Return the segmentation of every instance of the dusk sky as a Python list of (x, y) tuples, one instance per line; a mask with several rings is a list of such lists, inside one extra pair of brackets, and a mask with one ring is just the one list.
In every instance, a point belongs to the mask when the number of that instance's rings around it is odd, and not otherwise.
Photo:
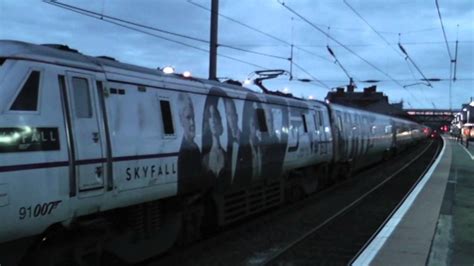
[[(289, 81), (289, 75), (264, 83), (272, 90), (282, 90), (286, 88), (296, 96), (313, 97), (322, 100), (330, 89), (348, 84), (347, 77), (325, 48), (328, 44), (343, 66), (354, 79), (359, 91), (372, 84), (362, 82), (368, 80), (378, 80), (377, 89), (388, 95), (390, 102), (404, 101), (404, 108), (449, 108), (450, 57), (444, 38), (435, 0), (239, 0), (220, 0), (219, 34), (218, 65), (217, 77), (243, 81), (252, 76), (252, 72), (261, 68), (290, 70), (290, 45), (294, 44), (293, 65), (293, 80)], [(189, 69), (195, 76), (208, 78), (209, 34), (210, 12), (203, 8), (210, 8), (211, 0), (64, 0), (56, 1), (109, 16), (191, 37), (200, 41), (183, 38), (144, 28), (134, 27), (152, 34), (181, 42), (194, 47), (183, 45), (112, 24), (106, 21), (82, 15), (39, 0), (0, 0), (0, 39), (17, 40), (39, 44), (48, 43), (65, 44), (87, 55), (107, 55), (123, 62), (154, 68), (172, 65), (179, 73)], [(452, 108), (457, 109), (474, 95), (474, 0), (438, 0), (451, 56), (455, 57), (455, 40), (459, 40), (458, 46), (457, 81), (452, 84)], [(399, 40), (410, 57), (426, 78), (436, 78), (442, 81), (432, 82), (433, 88), (420, 84), (423, 78), (412, 63), (407, 61), (398, 46)], [(314, 26), (329, 34), (332, 39), (317, 30)], [(304, 83), (297, 79), (308, 79), (313, 81)], [(266, 54), (260, 55), (241, 50), (246, 50)], [(231, 60), (224, 55), (240, 60)]]

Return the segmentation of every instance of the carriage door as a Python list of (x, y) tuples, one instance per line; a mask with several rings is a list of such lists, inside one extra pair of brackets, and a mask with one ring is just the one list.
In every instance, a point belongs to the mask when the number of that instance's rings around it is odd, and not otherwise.
[(100, 125), (99, 109), (97, 103), (97, 91), (94, 77), (90, 75), (68, 72), (67, 75), (67, 92), (70, 110), (70, 117), (74, 151), (75, 163), (75, 174), (77, 182), (78, 190), (80, 194), (89, 191), (102, 189), (104, 187), (105, 161), (103, 152), (104, 134)]

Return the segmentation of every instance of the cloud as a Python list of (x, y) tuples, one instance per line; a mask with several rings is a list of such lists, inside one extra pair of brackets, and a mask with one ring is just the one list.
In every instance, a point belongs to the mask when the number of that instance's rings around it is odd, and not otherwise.
[[(449, 59), (434, 2), (421, 0), (347, 0), (350, 5), (372, 25), (390, 43), (390, 47), (342, 1), (285, 0), (286, 4), (350, 49), (397, 80), (414, 79), (396, 44), (400, 41), (427, 77), (449, 78)], [(412, 95), (378, 71), (295, 15), (290, 13), (276, 1), (261, 1), (247, 0), (236, 1), (220, 0), (221, 13), (269, 34), (275, 38), (258, 33), (224, 18), (219, 17), (219, 43), (259, 52), (285, 57), (291, 57), (290, 43), (325, 58), (325, 60), (295, 48), (293, 52), (294, 62), (301, 66), (314, 77), (323, 81), (332, 87), (347, 84), (347, 78), (343, 71), (334, 63), (325, 46), (329, 44), (345, 68), (357, 80), (375, 79), (384, 80), (377, 86), (394, 100), (410, 99), (411, 104), (421, 108), (432, 108), (430, 101), (436, 101), (440, 107), (449, 108), (449, 100), (445, 82), (433, 83), (436, 88), (415, 87)], [(0, 0), (0, 39), (13, 39), (36, 43), (59, 43), (66, 44), (88, 55), (108, 55), (125, 62), (154, 68), (173, 64), (178, 71), (191, 70), (194, 75), (207, 77), (209, 54), (201, 51), (64, 10), (37, 0), (12, 1)], [(209, 36), (210, 13), (189, 3), (185, 0), (137, 1), (119, 0), (83, 1), (61, 0), (65, 3), (139, 23), (207, 40)], [(453, 54), (457, 29), (455, 25), (459, 24), (459, 51), (458, 78), (471, 79), (454, 83), (452, 96), (453, 107), (459, 106), (472, 96), (474, 28), (472, 21), (474, 17), (474, 2), (470, 0), (447, 1), (439, 0), (443, 20)], [(246, 62), (270, 68), (291, 69), (288, 60), (271, 58), (221, 47), (219, 53), (237, 58)], [(218, 76), (244, 80), (256, 67), (219, 56), (218, 63)], [(321, 99), (327, 91), (314, 85), (318, 82), (305, 83), (291, 81), (287, 78), (267, 82), (276, 89), (290, 86), (296, 95), (315, 95)], [(209, 49), (208, 44), (170, 36), (162, 35), (205, 50)], [(294, 66), (294, 76), (300, 78), (312, 78)], [(210, 7), (210, 0), (192, 0), (201, 5)], [(412, 66), (416, 78), (421, 78)], [(360, 82), (359, 87), (366, 85)]]

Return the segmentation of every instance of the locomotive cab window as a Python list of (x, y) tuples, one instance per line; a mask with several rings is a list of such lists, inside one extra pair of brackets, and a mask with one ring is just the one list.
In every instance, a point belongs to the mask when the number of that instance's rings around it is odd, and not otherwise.
[(11, 106), (10, 110), (15, 111), (36, 111), (38, 106), (39, 87), (40, 79), (40, 71), (32, 71), (23, 85), (20, 91), (16, 97), (15, 100)]
[(160, 100), (160, 105), (164, 134), (167, 135), (174, 135), (174, 128), (171, 111), (170, 102), (167, 100)]
[(256, 109), (257, 118), (258, 120), (259, 130), (262, 132), (267, 132), (268, 130), (266, 122), (265, 113), (263, 109), (259, 108), (260, 109)]
[(72, 80), (74, 100), (74, 105), (76, 117), (81, 118), (92, 118), (92, 109), (90, 97), (89, 87), (88, 80), (84, 78), (74, 77), (73, 76)]

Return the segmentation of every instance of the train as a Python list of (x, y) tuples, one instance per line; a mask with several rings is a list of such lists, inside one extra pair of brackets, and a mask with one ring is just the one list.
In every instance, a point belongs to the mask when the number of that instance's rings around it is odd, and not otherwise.
[(329, 184), (348, 177), (352, 172), (392, 156), (397, 152), (424, 139), (423, 126), (411, 121), (316, 100), (306, 100), (275, 92), (260, 93), (231, 82), (222, 82), (174, 74), (166, 74), (160, 69), (153, 69), (122, 63), (111, 57), (85, 55), (65, 45), (37, 44), (1, 39), (0, 46), (0, 259), (1, 265), (32, 264), (61, 265), (107, 255), (132, 264), (164, 252), (177, 245), (185, 245), (218, 228), (229, 226), (249, 216), (315, 192), (324, 184)]

